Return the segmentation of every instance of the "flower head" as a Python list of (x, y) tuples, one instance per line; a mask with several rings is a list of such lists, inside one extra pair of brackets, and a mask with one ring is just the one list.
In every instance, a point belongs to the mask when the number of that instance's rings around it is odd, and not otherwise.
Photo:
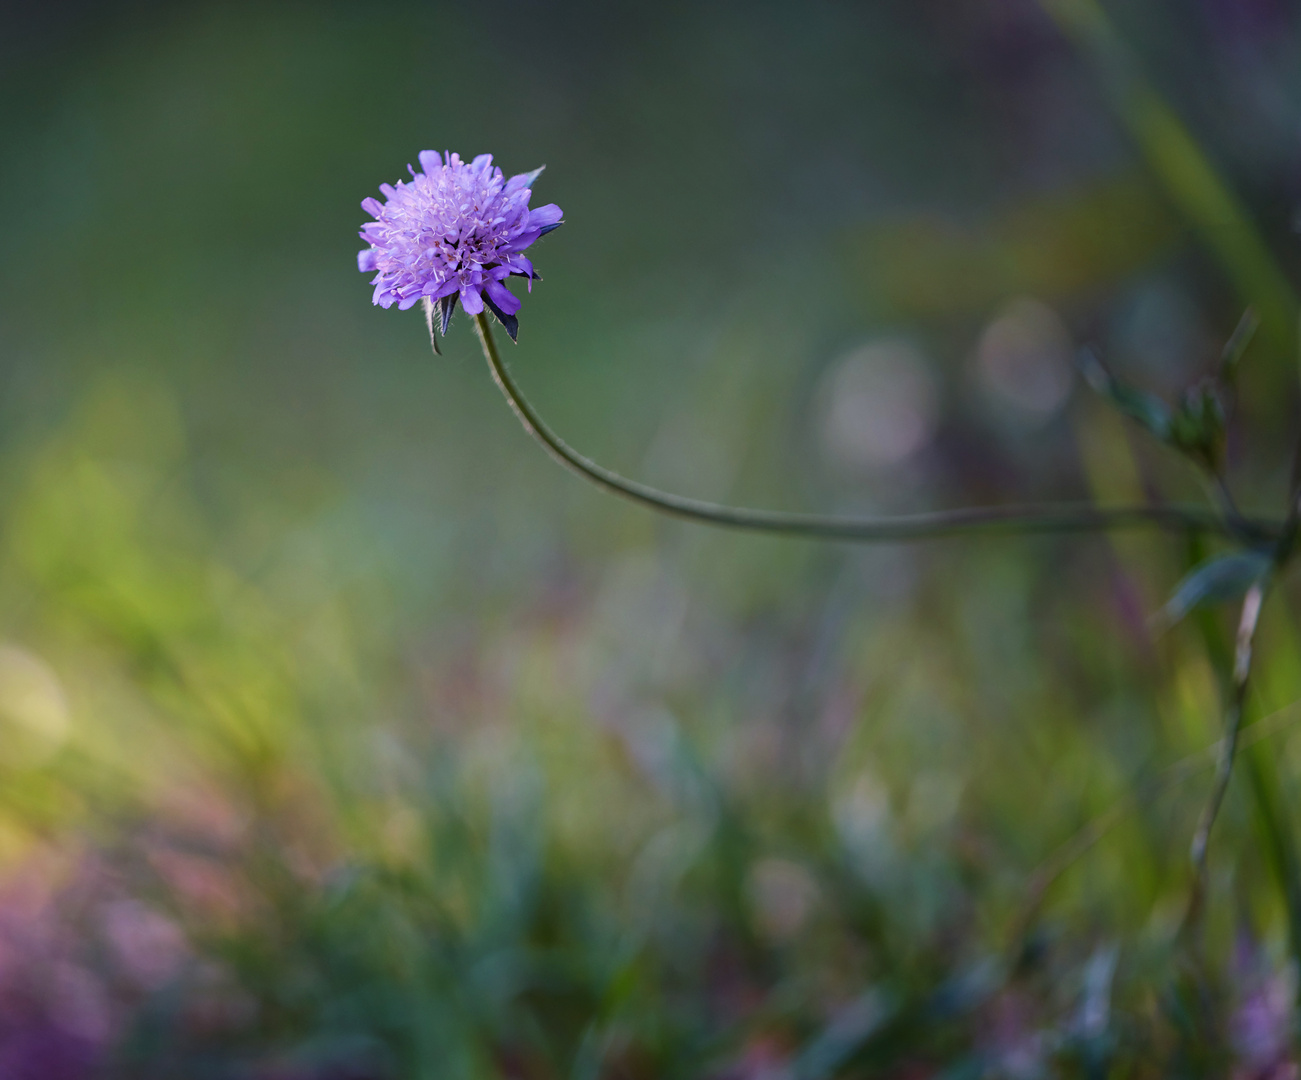
[(503, 281), (512, 274), (525, 277), (530, 288), (537, 275), (530, 260), (522, 254), (533, 242), (562, 223), (562, 210), (553, 203), (530, 210), (531, 185), (543, 169), (506, 178), (488, 154), (480, 155), (467, 164), (455, 153), (420, 152), (421, 173), (411, 170), (412, 181), (379, 185), (386, 202), (367, 197), (360, 205), (377, 220), (364, 225), (359, 235), (369, 246), (358, 254), (358, 269), (375, 273), (373, 303), (387, 308), (396, 303), (403, 311), (422, 301), (436, 352), (435, 330), (445, 334), (458, 299), (468, 313), (478, 314), (488, 307), (515, 340), (520, 300), (507, 289)]

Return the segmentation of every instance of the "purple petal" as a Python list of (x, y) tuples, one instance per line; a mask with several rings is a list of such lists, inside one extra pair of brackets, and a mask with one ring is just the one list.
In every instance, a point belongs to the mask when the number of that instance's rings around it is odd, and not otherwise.
[(379, 201), (372, 197), (368, 197), (362, 200), (361, 205), (362, 209), (374, 217), (379, 218), (383, 211), (383, 206)]
[(542, 231), (537, 229), (531, 229), (520, 233), (499, 249), (502, 254), (512, 255), (526, 249), (542, 235)]
[(441, 157), (437, 152), (425, 150), (419, 153), (418, 158), (423, 172), (427, 175), (439, 170), (443, 167), (443, 162)]
[(515, 315), (506, 313), (494, 303), (491, 297), (485, 294), (483, 298), (485, 304), (505, 329), (513, 342), (517, 342), (518, 330), (518, 320)]
[(532, 171), (527, 173), (518, 174), (510, 178), (505, 187), (504, 192), (509, 194), (522, 189), (530, 188), (534, 182), (547, 166), (543, 165)]
[(522, 305), (520, 300), (498, 280), (489, 280), (484, 287), (484, 291), (501, 310), (508, 315), (513, 315), (519, 311)]
[(466, 312), (472, 316), (483, 312), (484, 306), (479, 290), (475, 287), (466, 285), (461, 287), (459, 294), (462, 304)]
[(528, 224), (529, 230), (537, 229), (548, 231), (563, 222), (563, 213), (557, 204), (548, 204), (529, 211)]
[(370, 272), (376, 269), (377, 252), (373, 249), (368, 248), (359, 252), (357, 257), (358, 269), (362, 272)]

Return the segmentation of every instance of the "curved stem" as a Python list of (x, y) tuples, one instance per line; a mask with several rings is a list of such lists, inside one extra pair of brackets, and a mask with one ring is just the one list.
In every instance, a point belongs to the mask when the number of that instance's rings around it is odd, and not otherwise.
[[(1014, 924), (1016, 928), (1013, 940), (1019, 941), (1023, 939), (1049, 888), (1073, 865), (1132, 812), (1212, 765), (1219, 765), (1225, 760), (1226, 740), (1222, 738), (1209, 746), (1172, 764), (1154, 776), (1136, 785), (1136, 789), (1121, 798), (1103, 813), (1087, 822), (1041, 862), (1027, 880), (1021, 912)], [(1239, 730), (1236, 749), (1239, 753), (1290, 728), (1301, 721), (1301, 700), (1297, 700)]]
[[(888, 517), (865, 518), (793, 513), (727, 506), (665, 492), (624, 477), (588, 459), (566, 444), (546, 423), (519, 390), (497, 351), (485, 312), (473, 317), (492, 376), (525, 430), (560, 464), (583, 478), (611, 492), (665, 514), (715, 526), (820, 539), (865, 542), (903, 541), (976, 533), (1088, 533), (1150, 525), (1176, 531), (1202, 531), (1234, 537), (1240, 533), (1212, 509), (1186, 506), (1144, 506), (1101, 508), (1078, 504), (1048, 504), (1040, 506), (989, 506)], [(1241, 522), (1260, 540), (1274, 539), (1281, 531), (1280, 523), (1247, 519)]]

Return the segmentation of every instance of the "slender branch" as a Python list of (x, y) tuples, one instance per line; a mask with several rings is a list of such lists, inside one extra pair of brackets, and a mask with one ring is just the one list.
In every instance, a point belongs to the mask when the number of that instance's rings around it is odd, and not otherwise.
[(1234, 538), (1245, 528), (1254, 540), (1272, 540), (1280, 534), (1280, 522), (1246, 519), (1231, 525), (1211, 508), (1170, 505), (1100, 508), (1084, 504), (1047, 504), (1039, 506), (990, 506), (887, 517), (862, 518), (784, 512), (728, 506), (672, 494), (624, 477), (584, 457), (561, 439), (523, 396), (497, 351), (485, 313), (473, 317), (493, 378), (524, 428), (556, 461), (579, 476), (615, 494), (665, 514), (715, 526), (820, 539), (865, 542), (903, 541), (976, 533), (1089, 533), (1148, 526), (1171, 530), (1207, 532)]
[(1214, 785), (1193, 839), (1190, 853), (1194, 875), (1184, 926), (1189, 927), (1194, 924), (1200, 912), (1206, 891), (1207, 857), (1210, 835), (1226, 794), (1237, 752), (1238, 740), (1253, 656), (1254, 639), (1265, 594), (1266, 583), (1258, 583), (1250, 588), (1244, 598), (1237, 632), (1231, 694), (1225, 722), (1225, 731)]

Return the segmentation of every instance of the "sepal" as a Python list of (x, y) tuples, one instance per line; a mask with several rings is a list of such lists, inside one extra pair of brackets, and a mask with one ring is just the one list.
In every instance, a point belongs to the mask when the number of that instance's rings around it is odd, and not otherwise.
[(1092, 350), (1084, 347), (1077, 355), (1077, 365), (1084, 379), (1094, 391), (1108, 400), (1120, 411), (1140, 424), (1162, 441), (1169, 441), (1173, 422), (1173, 413), (1169, 406), (1159, 398), (1120, 383), (1107, 370)]
[[(441, 354), (437, 339), (437, 326), (435, 318), (435, 302), (431, 297), (425, 296), (422, 300), (422, 307), (424, 312), (431, 345), (436, 356)], [(444, 323), (443, 334), (446, 332)]]
[(1228, 411), (1225, 404), (1223, 388), (1218, 381), (1206, 380), (1190, 388), (1185, 394), (1179, 409), (1173, 414), (1168, 442), (1213, 473), (1217, 472), (1223, 457)]
[(483, 302), (505, 329), (512, 342), (517, 343), (518, 327), (518, 320), (516, 316), (506, 314), (498, 305), (494, 303), (485, 290), (482, 294)]
[(447, 335), (450, 324), (458, 299), (458, 293), (453, 293), (439, 299), (441, 326), (441, 333), (443, 337)]
[(545, 169), (545, 164), (525, 174), (520, 174), (511, 180), (517, 180), (522, 178), (523, 182), (519, 186), (523, 188), (532, 188), (533, 184)]

